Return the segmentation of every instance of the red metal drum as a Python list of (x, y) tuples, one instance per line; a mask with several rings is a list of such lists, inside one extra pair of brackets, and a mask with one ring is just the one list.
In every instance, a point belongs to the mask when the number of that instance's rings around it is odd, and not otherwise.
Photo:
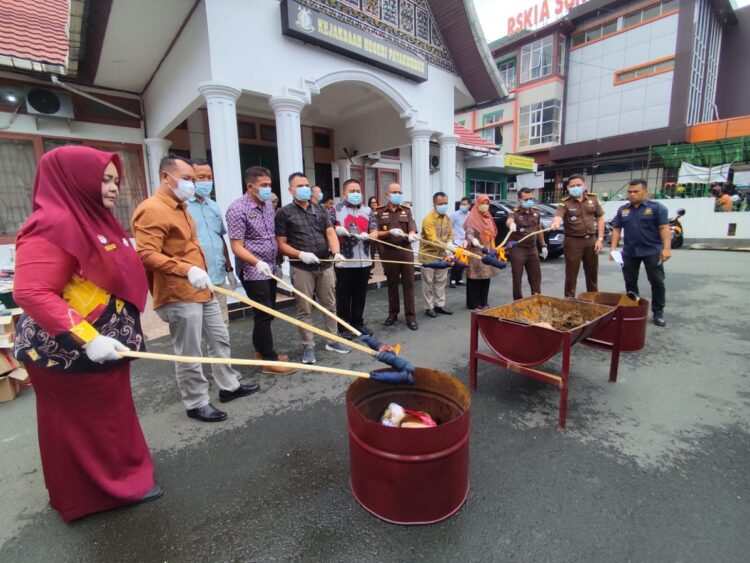
[[(468, 475), (471, 397), (465, 386), (447, 373), (425, 368), (415, 368), (415, 385), (395, 385), (360, 378), (350, 386), (346, 394), (350, 457), (350, 485), (356, 500), (368, 511), (387, 522), (410, 525), (435, 523), (448, 518), (460, 509), (466, 498), (469, 488)], [(390, 402), (395, 402), (408, 409), (427, 411), (439, 425), (433, 428), (392, 428), (379, 423), (380, 418)]]
[(626, 301), (625, 294), (601, 292), (587, 292), (579, 295), (578, 299), (593, 302), (599, 304), (617, 307), (615, 318), (589, 335), (587, 344), (602, 343), (606, 345), (612, 345), (616, 337), (617, 327), (615, 322), (617, 317), (621, 317), (623, 322), (620, 344), (620, 351), (625, 352), (630, 352), (642, 350), (645, 344), (646, 332), (650, 301), (641, 297), (636, 305), (625, 305), (620, 303)]

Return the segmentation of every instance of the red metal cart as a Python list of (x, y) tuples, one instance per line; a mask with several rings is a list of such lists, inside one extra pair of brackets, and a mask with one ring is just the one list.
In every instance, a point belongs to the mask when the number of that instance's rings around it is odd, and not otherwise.
[[(615, 325), (613, 341), (607, 348), (611, 352), (609, 382), (616, 382), (619, 362), (622, 318), (615, 318), (616, 308), (573, 299), (562, 299), (540, 295), (536, 295), (479, 313), (472, 312), (470, 350), (470, 383), (473, 390), (477, 389), (477, 374), (478, 360), (483, 360), (521, 374), (553, 385), (560, 390), (559, 425), (562, 429), (566, 423), (571, 349), (574, 344), (586, 338), (601, 327), (611, 322)], [(573, 314), (579, 315), (583, 323), (569, 329), (558, 330), (547, 325), (539, 325), (545, 318), (540, 313), (553, 311), (560, 315)], [(537, 368), (561, 351), (562, 355), (561, 373), (557, 375)], [(494, 354), (479, 351), (478, 333), (482, 334), (484, 340)]]

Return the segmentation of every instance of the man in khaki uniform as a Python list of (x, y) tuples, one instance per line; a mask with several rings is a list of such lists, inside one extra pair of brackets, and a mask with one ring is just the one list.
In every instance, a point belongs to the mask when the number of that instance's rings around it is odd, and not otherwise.
[[(513, 300), (522, 299), (522, 280), (524, 269), (526, 270), (532, 296), (541, 293), (541, 270), (537, 244), (542, 248), (542, 258), (546, 259), (548, 251), (544, 237), (541, 231), (539, 209), (534, 204), (532, 190), (528, 188), (523, 188), (518, 192), (519, 204), (510, 215), (506, 223), (512, 233), (510, 237), (511, 242), (526, 239), (512, 248), (509, 259), (512, 267), (513, 293)], [(526, 237), (535, 232), (539, 233), (533, 237)]]
[(579, 173), (569, 177), (567, 187), (569, 195), (563, 198), (551, 225), (552, 230), (558, 230), (564, 219), (564, 231), (565, 239), (563, 247), (565, 262), (565, 297), (575, 298), (577, 278), (581, 262), (583, 263), (587, 292), (598, 292), (598, 254), (602, 248), (605, 222), (604, 213), (595, 195), (586, 193), (585, 179)]
[[(410, 262), (414, 260), (411, 243), (418, 240), (417, 227), (410, 208), (402, 205), (403, 197), (401, 186), (397, 183), (391, 183), (387, 189), (388, 204), (377, 208), (371, 216), (370, 227), (370, 237), (398, 245), (401, 250), (385, 245), (378, 245), (377, 249), (381, 259)], [(414, 266), (405, 264), (392, 264), (386, 263), (382, 265), (387, 279), (389, 307), (388, 317), (383, 324), (391, 327), (396, 321), (400, 310), (399, 295), (399, 285), (403, 285), (404, 310), (408, 328), (417, 331), (414, 282)]]

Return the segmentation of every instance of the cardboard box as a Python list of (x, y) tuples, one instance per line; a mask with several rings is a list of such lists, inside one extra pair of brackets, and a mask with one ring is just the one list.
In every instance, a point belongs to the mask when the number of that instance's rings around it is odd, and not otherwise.
[(0, 403), (14, 400), (20, 391), (21, 387), (27, 383), (29, 379), (26, 370), (22, 368), (16, 368), (5, 375), (0, 377)]
[(20, 367), (20, 365), (15, 358), (11, 350), (4, 349), (0, 349), (0, 375), (4, 375), (13, 370)]

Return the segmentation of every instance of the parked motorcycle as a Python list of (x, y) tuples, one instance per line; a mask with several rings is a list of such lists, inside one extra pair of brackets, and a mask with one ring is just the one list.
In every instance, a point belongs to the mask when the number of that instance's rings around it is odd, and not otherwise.
[(677, 212), (676, 216), (669, 219), (669, 225), (671, 236), (671, 248), (679, 248), (683, 245), (684, 237), (683, 227), (681, 223), (680, 218), (685, 215), (686, 211), (681, 207)]

